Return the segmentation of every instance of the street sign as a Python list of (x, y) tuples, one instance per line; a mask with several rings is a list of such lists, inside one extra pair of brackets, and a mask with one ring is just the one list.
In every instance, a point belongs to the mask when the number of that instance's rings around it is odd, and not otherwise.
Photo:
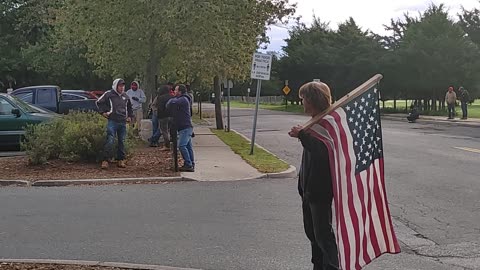
[(285, 95), (288, 95), (291, 91), (291, 90), (288, 86), (287, 84), (282, 90)]
[(272, 65), (272, 55), (265, 54), (259, 53), (255, 53), (253, 56), (252, 66), (251, 73), (251, 77), (252, 79), (265, 80), (270, 80), (270, 76)]

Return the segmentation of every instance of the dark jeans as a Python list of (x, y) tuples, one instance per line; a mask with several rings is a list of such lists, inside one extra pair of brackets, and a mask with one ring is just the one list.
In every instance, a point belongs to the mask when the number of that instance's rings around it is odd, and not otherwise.
[(467, 108), (467, 102), (461, 102), (461, 105), (463, 116), (461, 117), (466, 118), (467, 118), (468, 111)]
[(448, 117), (450, 118), (454, 118), (455, 110), (455, 104), (447, 104), (448, 106)]
[(332, 214), (331, 203), (315, 203), (303, 202), (302, 206), (303, 210), (304, 227), (307, 236), (311, 243), (312, 251), (312, 262), (314, 265), (314, 270), (339, 270), (338, 253), (335, 237), (332, 226)]
[(165, 147), (170, 148), (170, 131), (169, 129), (171, 118), (166, 117), (168, 118), (160, 118), (159, 120), (159, 124), (162, 136), (163, 136), (164, 142)]
[(159, 127), (159, 120), (157, 115), (155, 111), (152, 115), (152, 137), (150, 138), (150, 142), (153, 143), (158, 143), (159, 140), (162, 133)]
[(116, 136), (118, 141), (117, 153), (116, 160), (124, 160), (126, 156), (125, 149), (125, 144), (124, 146), (127, 131), (126, 122), (117, 122), (112, 120), (108, 120), (107, 129), (107, 136), (104, 148), (103, 160), (106, 161), (113, 159), (113, 155), (115, 140)]
[(189, 167), (190, 167), (194, 166), (194, 155), (193, 151), (192, 140), (193, 128), (185, 128), (187, 129), (179, 130), (178, 133), (179, 137), (178, 142), (178, 147), (184, 160), (184, 166)]

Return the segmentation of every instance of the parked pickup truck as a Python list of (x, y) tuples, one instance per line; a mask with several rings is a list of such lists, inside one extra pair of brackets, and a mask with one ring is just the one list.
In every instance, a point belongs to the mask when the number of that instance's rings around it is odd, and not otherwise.
[(52, 85), (46, 85), (44, 86), (33, 86), (16, 89), (10, 94), (28, 103), (55, 112), (62, 114), (66, 114), (70, 111), (97, 111), (98, 109), (96, 105), (96, 99), (76, 99), (64, 98), (60, 87)]

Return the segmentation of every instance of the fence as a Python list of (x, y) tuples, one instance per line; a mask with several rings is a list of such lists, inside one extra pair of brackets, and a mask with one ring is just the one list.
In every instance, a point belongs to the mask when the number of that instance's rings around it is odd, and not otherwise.
[[(260, 99), (260, 103), (266, 103), (277, 104), (284, 103), (285, 101), (284, 97), (282, 96), (261, 96)], [(231, 95), (230, 100), (234, 101), (251, 102), (255, 102), (255, 97), (239, 96), (232, 96)], [(226, 100), (226, 96), (222, 99), (225, 101)]]

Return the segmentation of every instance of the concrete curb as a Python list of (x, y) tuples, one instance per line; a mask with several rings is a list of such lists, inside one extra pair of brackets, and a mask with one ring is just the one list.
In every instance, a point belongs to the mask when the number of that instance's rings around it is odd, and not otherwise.
[(89, 261), (75, 260), (58, 260), (36, 259), (0, 259), (0, 263), (17, 263), (40, 264), (45, 264), (68, 265), (76, 265), (93, 266), (112, 267), (128, 269), (143, 270), (199, 270), (201, 269), (184, 268), (165, 266), (154, 265), (136, 264), (125, 263), (111, 262)]
[(91, 184), (100, 185), (123, 184), (145, 184), (163, 182), (173, 182), (190, 181), (194, 181), (194, 180), (183, 178), (185, 177), (150, 177), (148, 178), (123, 178), (101, 179), (91, 179), (69, 180), (49, 180), (35, 181), (31, 186), (38, 187), (55, 187), (77, 185), (86, 185)]
[(270, 173), (266, 174), (266, 178), (293, 178), (297, 176), (297, 171), (295, 166), (290, 165), (289, 169), (279, 173)]
[(123, 178), (101, 179), (89, 179), (67, 180), (41, 180), (33, 182), (26, 181), (22, 180), (0, 180), (0, 186), (17, 186), (26, 187), (30, 186), (37, 187), (58, 187), (67, 186), (90, 185), (101, 185), (124, 184), (149, 184), (163, 182), (167, 183), (172, 182), (178, 182), (195, 181), (195, 180), (183, 177), (152, 177), (148, 178)]
[[(296, 167), (293, 166), (289, 164), (289, 168), (286, 170), (282, 172), (276, 173), (268, 173), (266, 174), (262, 177), (259, 179), (266, 178), (289, 178), (296, 177), (297, 173), (296, 172)], [(256, 146), (261, 149), (272, 155), (278, 159), (288, 164), (288, 162), (287, 162), (263, 147), (255, 143), (255, 147)], [(247, 137), (233, 129), (230, 129), (230, 131), (234, 132), (248, 141), (251, 142), (251, 140)]]
[(25, 187), (30, 186), (30, 182), (29, 181), (19, 180), (0, 180), (0, 186), (16, 186)]

